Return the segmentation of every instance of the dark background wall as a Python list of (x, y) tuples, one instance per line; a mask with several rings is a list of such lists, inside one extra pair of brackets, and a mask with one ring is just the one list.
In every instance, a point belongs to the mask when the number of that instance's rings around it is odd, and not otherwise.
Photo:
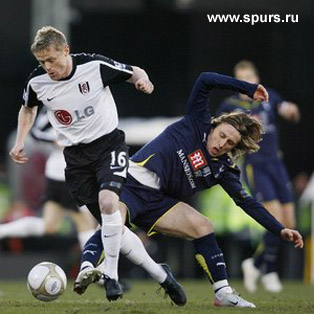
[[(146, 117), (162, 115), (173, 116), (184, 114), (186, 100), (193, 82), (201, 71), (215, 71), (231, 75), (233, 66), (239, 60), (245, 58), (254, 61), (259, 67), (263, 85), (274, 87), (287, 99), (299, 104), (302, 115), (302, 122), (296, 126), (279, 121), (282, 147), (290, 173), (294, 175), (301, 170), (312, 172), (313, 142), (312, 136), (314, 132), (312, 121), (314, 110), (312, 98), (314, 68), (313, 51), (314, 12), (312, 1), (299, 1), (297, 6), (291, 7), (292, 1), (276, 1), (276, 7), (269, 1), (256, 1), (253, 7), (251, 1), (244, 1), (242, 6), (234, 7), (231, 1), (226, 1), (225, 7), (219, 2), (210, 2), (210, 6), (206, 6), (207, 1), (195, 1), (195, 6), (184, 9), (176, 9), (174, 5), (175, 1), (131, 1), (129, 6), (105, 7), (101, 6), (101, 1), (71, 1), (76, 14), (71, 26), (71, 48), (73, 52), (97, 52), (124, 62), (140, 66), (147, 70), (155, 86), (155, 93), (150, 96), (143, 95), (135, 91), (132, 86), (125, 84), (112, 88), (121, 116), (139, 116)], [(4, 164), (6, 157), (6, 140), (10, 131), (15, 128), (22, 95), (22, 88), (28, 75), (37, 64), (29, 51), (30, 40), (30, 1), (4, 0), (1, 3), (0, 36), (1, 40), (0, 53), (0, 98), (1, 104), (0, 127), (0, 161)], [(299, 23), (261, 23), (256, 25), (228, 23), (208, 23), (206, 13), (264, 13), (299, 14)], [(218, 92), (212, 98), (213, 112), (226, 93)]]

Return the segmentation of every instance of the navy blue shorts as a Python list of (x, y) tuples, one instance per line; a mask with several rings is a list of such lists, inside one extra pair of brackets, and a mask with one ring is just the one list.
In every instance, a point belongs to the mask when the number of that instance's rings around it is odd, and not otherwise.
[(150, 235), (154, 234), (154, 227), (158, 220), (162, 217), (177, 204), (181, 201), (172, 197), (166, 195), (159, 190), (154, 189), (141, 184), (128, 174), (127, 180), (121, 193), (120, 200), (122, 202), (128, 207), (129, 222), (139, 227), (144, 230)]
[(260, 202), (266, 202), (275, 200), (279, 200), (283, 204), (288, 203), (293, 201), (292, 186), (286, 169), (282, 161), (279, 159), (266, 162), (262, 162), (243, 165), (243, 170), (244, 179), (248, 186), (253, 196)]

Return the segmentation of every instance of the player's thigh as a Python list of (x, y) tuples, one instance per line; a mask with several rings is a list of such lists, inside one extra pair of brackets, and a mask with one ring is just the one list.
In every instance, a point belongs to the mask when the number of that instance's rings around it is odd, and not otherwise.
[(128, 165), (128, 148), (124, 143), (120, 143), (120, 144), (113, 148), (109, 154), (102, 156), (101, 161), (99, 166), (96, 170), (97, 176), (97, 181), (99, 185), (99, 203), (101, 211), (108, 214), (115, 212), (118, 208), (118, 203), (122, 188), (126, 180), (127, 171)]
[(108, 152), (102, 154), (97, 163), (96, 172), (97, 181), (99, 186), (99, 191), (108, 190), (114, 192), (119, 196), (120, 196), (122, 188), (126, 180), (128, 165), (129, 165), (128, 158), (128, 146), (123, 142), (117, 144)]
[(75, 203), (80, 207), (84, 205), (89, 204), (98, 203), (99, 186), (97, 182), (96, 177), (92, 171), (86, 167), (78, 168), (70, 169), (66, 168), (65, 170), (66, 182), (68, 190)]
[(72, 220), (75, 225), (78, 232), (83, 232), (88, 230), (93, 229), (96, 227), (94, 223), (93, 224), (89, 217), (92, 214), (82, 212), (78, 211), (68, 211), (67, 214)]
[(295, 208), (294, 204), (293, 202), (289, 202), (291, 203), (282, 204), (282, 222), (285, 227), (293, 229), (296, 227)]
[(46, 201), (43, 207), (43, 216), (45, 227), (45, 232), (50, 234), (51, 233), (55, 233), (57, 230), (64, 216), (63, 208), (57, 203), (53, 201)]
[(196, 239), (206, 235), (213, 232), (213, 228), (212, 224), (208, 219), (186, 203), (180, 202), (175, 205), (174, 207), (158, 220), (154, 227), (155, 231), (173, 236), (177, 236), (192, 239)]

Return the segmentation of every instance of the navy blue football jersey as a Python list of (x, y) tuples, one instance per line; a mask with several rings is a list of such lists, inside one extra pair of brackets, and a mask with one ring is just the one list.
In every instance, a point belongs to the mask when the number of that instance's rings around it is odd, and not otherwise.
[(267, 228), (278, 234), (283, 227), (264, 209), (261, 204), (245, 193), (240, 182), (240, 172), (238, 168), (228, 155), (213, 158), (206, 149), (206, 143), (211, 130), (211, 115), (209, 109), (209, 94), (212, 89), (225, 89), (237, 91), (252, 97), (258, 85), (237, 80), (233, 78), (215, 73), (202, 73), (194, 85), (189, 98), (187, 113), (182, 119), (166, 128), (162, 133), (132, 156), (131, 160), (155, 173), (159, 178), (160, 189), (165, 194), (184, 201), (196, 193), (219, 183), (239, 206), (243, 208), (247, 213)]

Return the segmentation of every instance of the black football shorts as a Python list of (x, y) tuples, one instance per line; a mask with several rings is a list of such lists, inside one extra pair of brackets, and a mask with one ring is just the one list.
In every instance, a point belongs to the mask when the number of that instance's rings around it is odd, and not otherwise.
[(116, 129), (114, 131), (99, 138), (88, 144), (81, 144), (65, 148), (64, 153), (66, 164), (65, 175), (68, 188), (71, 194), (79, 206), (94, 203), (98, 203), (98, 195), (100, 190), (107, 189), (112, 191), (119, 195), (126, 179), (128, 164), (128, 148), (125, 142), (125, 136), (123, 131)]

